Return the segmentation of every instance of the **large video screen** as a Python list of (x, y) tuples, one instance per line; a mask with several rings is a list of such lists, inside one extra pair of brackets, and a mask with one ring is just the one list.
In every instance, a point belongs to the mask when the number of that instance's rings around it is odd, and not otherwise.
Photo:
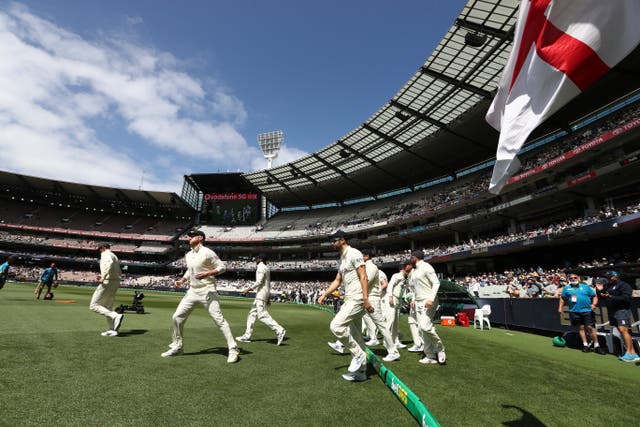
[(258, 222), (260, 213), (260, 198), (258, 193), (209, 193), (203, 195), (203, 200), (201, 218), (201, 223), (213, 225), (227, 225), (231, 226), (240, 225), (253, 225)]

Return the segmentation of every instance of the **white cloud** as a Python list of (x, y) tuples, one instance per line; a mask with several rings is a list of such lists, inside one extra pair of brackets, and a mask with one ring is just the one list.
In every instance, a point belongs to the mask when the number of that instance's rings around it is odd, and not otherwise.
[[(0, 163), (4, 169), (26, 174), (86, 183), (137, 188), (144, 172), (144, 189), (176, 189), (184, 171), (166, 170), (171, 158), (179, 159), (181, 164), (191, 161), (211, 162), (211, 169), (247, 169), (247, 159), (260, 158), (258, 149), (248, 144), (236, 128), (247, 121), (247, 112), (242, 102), (227, 88), (212, 86), (205, 89), (201, 81), (180, 69), (180, 61), (170, 54), (115, 37), (104, 37), (99, 40), (88, 40), (37, 16), (18, 3), (0, 11), (0, 87)], [(116, 141), (107, 141), (96, 126), (96, 122), (119, 123), (134, 137)], [(305, 154), (298, 150), (282, 148), (281, 159), (292, 159)], [(143, 25), (143, 19), (126, 17), (131, 25)], [(140, 152), (152, 152), (158, 154), (139, 161)]]

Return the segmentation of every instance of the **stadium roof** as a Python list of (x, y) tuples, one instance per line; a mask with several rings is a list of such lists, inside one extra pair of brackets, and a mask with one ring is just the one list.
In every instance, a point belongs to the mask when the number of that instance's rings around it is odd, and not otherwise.
[(0, 171), (0, 186), (7, 188), (15, 188), (21, 192), (28, 191), (35, 193), (49, 193), (64, 196), (74, 196), (91, 201), (95, 200), (106, 201), (117, 201), (137, 203), (148, 205), (172, 205), (177, 208), (187, 208), (181, 198), (175, 193), (127, 189), (123, 189), (53, 180), (8, 172)]
[[(417, 184), (454, 175), (461, 170), (495, 157), (498, 133), (486, 123), (484, 117), (492, 99), (511, 49), (518, 4), (518, 0), (470, 0), (428, 59), (399, 91), (372, 116), (346, 135), (317, 152), (285, 165), (244, 175), (278, 207), (324, 204), (374, 196), (402, 188), (412, 188)], [(625, 65), (616, 67), (625, 77), (624, 82), (609, 76), (559, 112), (533, 133), (530, 140), (560, 128), (567, 128), (570, 122), (593, 111), (595, 105), (602, 106), (638, 86), (638, 60), (627, 60)], [(638, 49), (631, 56), (639, 58)]]

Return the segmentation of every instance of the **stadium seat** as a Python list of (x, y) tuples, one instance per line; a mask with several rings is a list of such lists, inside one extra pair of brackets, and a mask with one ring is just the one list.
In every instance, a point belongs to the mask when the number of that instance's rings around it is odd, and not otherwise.
[(624, 347), (622, 339), (619, 332), (617, 328), (613, 327), (609, 329), (605, 329), (610, 325), (610, 322), (608, 321), (601, 324), (596, 324), (596, 332), (599, 337), (601, 336), (604, 337), (608, 353), (620, 355), (624, 354)]
[(474, 328), (476, 328), (476, 322), (479, 322), (481, 331), (483, 328), (485, 321), (490, 331), (491, 327), (489, 317), (491, 313), (491, 306), (487, 304), (482, 307), (475, 310), (474, 315)]

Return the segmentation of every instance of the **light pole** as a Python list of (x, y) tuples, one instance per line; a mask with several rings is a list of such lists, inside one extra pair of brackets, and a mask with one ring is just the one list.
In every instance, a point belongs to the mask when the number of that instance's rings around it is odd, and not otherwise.
[[(262, 151), (265, 158), (268, 162), (267, 169), (271, 169), (273, 160), (277, 157), (283, 140), (283, 132), (280, 130), (257, 134), (258, 143)], [(266, 197), (262, 196), (262, 217), (266, 222), (267, 216), (267, 202)]]
[(262, 133), (257, 135), (258, 143), (262, 151), (265, 158), (267, 159), (268, 163), (267, 169), (270, 169), (272, 166), (272, 162), (278, 155), (283, 139), (283, 132), (279, 130), (277, 131)]

